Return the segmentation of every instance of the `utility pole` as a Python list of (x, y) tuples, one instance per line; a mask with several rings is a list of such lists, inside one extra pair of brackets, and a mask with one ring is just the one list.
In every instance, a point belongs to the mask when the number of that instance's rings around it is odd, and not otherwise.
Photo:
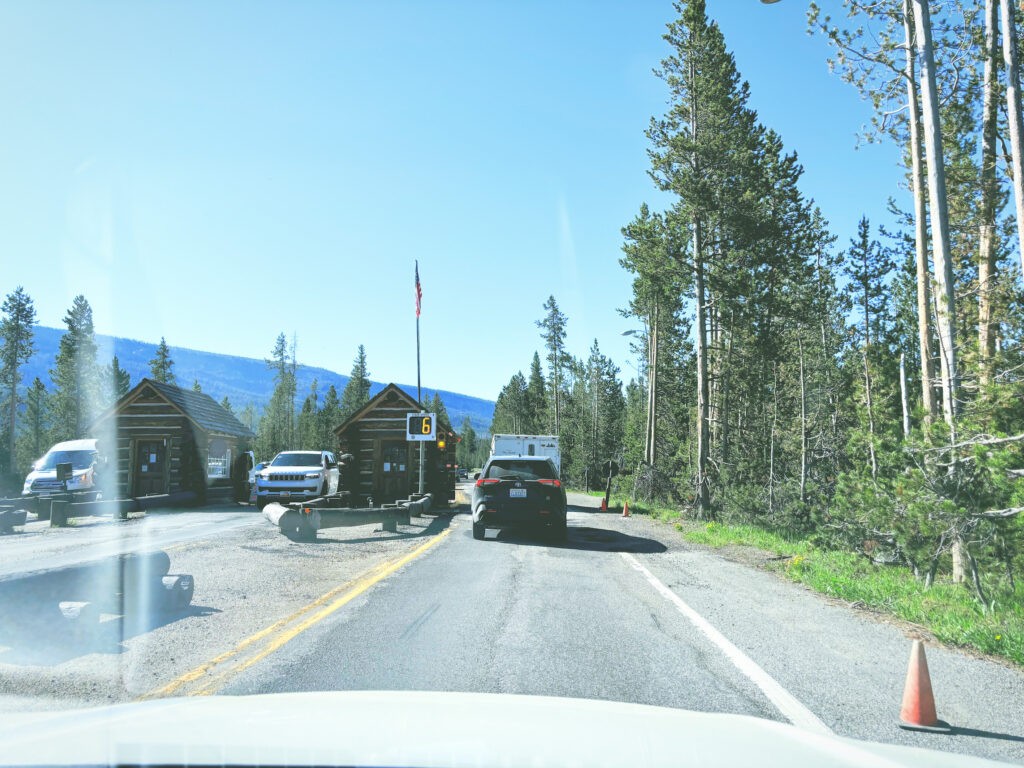
[[(417, 402), (420, 408), (420, 412), (423, 413), (423, 408), (421, 388), (420, 345), (420, 319), (422, 293), (418, 271), (418, 259), (415, 268), (416, 321), (417, 374)], [(422, 495), (424, 491), (424, 448), (423, 441), (419, 441), (419, 450), (418, 493)]]

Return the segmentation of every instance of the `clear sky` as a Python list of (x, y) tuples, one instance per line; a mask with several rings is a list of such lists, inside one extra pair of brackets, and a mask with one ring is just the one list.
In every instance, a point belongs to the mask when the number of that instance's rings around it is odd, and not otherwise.
[[(75, 294), (83, 292), (93, 305), (99, 332), (245, 356), (267, 356), (278, 332), (297, 333), (299, 361), (348, 373), (358, 344), (365, 343), (373, 379), (415, 382), (413, 260), (418, 257), (424, 294), (422, 322), (423, 384), (493, 399), (515, 369), (525, 368), (540, 342), (534, 323), (552, 292), (567, 314), (569, 351), (583, 356), (595, 337), (629, 377), (631, 355), (620, 331), (634, 326), (615, 312), (629, 301), (630, 278), (618, 265), (621, 230), (644, 201), (664, 205), (647, 175), (645, 126), (664, 109), (665, 89), (651, 72), (668, 49), (660, 36), (674, 12), (669, 2), (340, 2), (45, 2), (0, 4), (0, 293), (22, 284), (35, 300), (41, 324), (57, 326)], [(755, 0), (709, 0), (709, 14), (719, 21), (763, 122), (778, 130), (806, 167), (802, 191), (817, 200), (844, 245), (862, 213), (884, 222), (887, 196), (904, 196), (895, 148), (886, 144), (855, 149), (855, 131), (870, 118), (869, 106), (827, 69), (825, 40), (805, 34), (805, 3), (792, 0), (765, 6)]]

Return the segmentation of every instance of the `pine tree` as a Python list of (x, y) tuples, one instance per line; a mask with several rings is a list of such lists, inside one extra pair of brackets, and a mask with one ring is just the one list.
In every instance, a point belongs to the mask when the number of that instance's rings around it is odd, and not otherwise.
[(527, 385), (526, 380), (521, 372), (517, 372), (499, 394), (496, 401), (490, 429), (491, 434), (524, 434), (524, 425), (529, 416), (526, 400)]
[(101, 387), (96, 357), (97, 352), (92, 310), (84, 295), (75, 296), (72, 306), (63, 319), (67, 329), (61, 339), (54, 369), (49, 372), (55, 386), (51, 404), (54, 441), (60, 441), (83, 437), (97, 411)]
[(197, 393), (201, 393), (202, 389), (198, 379), (194, 379), (192, 387), (192, 391)]
[(560, 412), (563, 382), (562, 373), (567, 361), (567, 356), (564, 348), (566, 333), (567, 317), (561, 312), (553, 295), (543, 305), (546, 315), (542, 320), (536, 321), (537, 327), (541, 329), (541, 337), (545, 343), (549, 372), (549, 383), (552, 394), (550, 400), (553, 406), (552, 434), (560, 434)]
[[(664, 37), (673, 48), (658, 74), (670, 88), (669, 110), (664, 117), (652, 119), (648, 134), (651, 143), (652, 175), (659, 187), (678, 196), (673, 218), (689, 227), (689, 268), (696, 316), (697, 422), (695, 479), (698, 515), (711, 516), (710, 484), (711, 392), (709, 357), (709, 332), (716, 318), (709, 315), (710, 278), (721, 268), (714, 263), (715, 249), (723, 238), (714, 234), (725, 228), (734, 243), (740, 243), (750, 228), (746, 226), (756, 212), (742, 193), (761, 182), (756, 156), (765, 135), (755, 122), (753, 113), (747, 108), (748, 87), (740, 81), (732, 55), (727, 51), (720, 28), (708, 21), (703, 0), (675, 5), (681, 16), (670, 24)], [(683, 247), (676, 236), (676, 251)], [(768, 201), (761, 195), (761, 206)]]
[(477, 435), (467, 415), (464, 419), (459, 431), (459, 440), (456, 446), (456, 462), (460, 468), (468, 468), (472, 467), (476, 457), (477, 447)]
[(359, 345), (356, 357), (354, 361), (349, 380), (342, 393), (340, 405), (341, 409), (341, 421), (345, 420), (364, 406), (370, 399), (369, 395), (371, 386), (365, 349), (364, 345)]
[(174, 363), (170, 355), (170, 351), (163, 336), (159, 343), (155, 352), (155, 356), (149, 361), (151, 376), (154, 380), (160, 383), (167, 384), (176, 385), (176, 378), (173, 372)]
[(251, 431), (255, 431), (257, 426), (257, 422), (256, 407), (254, 403), (249, 402), (238, 416), (240, 422)]
[(310, 391), (304, 401), (297, 420), (298, 438), (298, 445), (300, 449), (315, 450), (322, 450), (326, 449), (319, 445), (320, 437), (317, 430), (319, 413), (319, 403), (318, 382), (315, 378), (311, 384)]
[(539, 434), (548, 431), (546, 414), (548, 410), (546, 403), (547, 399), (545, 378), (544, 377), (539, 355), (536, 351), (531, 362), (525, 397), (525, 402), (526, 415), (523, 426), (525, 434)]
[(858, 293), (857, 306), (864, 319), (862, 324), (864, 400), (868, 424), (869, 457), (872, 478), (878, 475), (875, 439), (875, 416), (872, 399), (872, 382), (873, 342), (877, 343), (884, 330), (881, 326), (886, 304), (885, 297), (885, 280), (894, 268), (891, 258), (881, 247), (878, 241), (871, 239), (870, 226), (867, 217), (862, 217), (858, 225), (858, 236), (852, 240), (846, 259), (846, 273)]
[(129, 372), (120, 367), (118, 357), (114, 355), (110, 365), (107, 370), (107, 376), (108, 380), (107, 385), (110, 392), (110, 399), (115, 402), (119, 400), (130, 391), (131, 388)]
[(25, 397), (25, 408), (21, 422), (17, 445), (17, 467), (19, 472), (23, 473), (27, 472), (33, 461), (41, 457), (49, 445), (49, 411), (48, 407), (49, 395), (42, 381), (37, 376), (27, 390)]
[(221, 407), (230, 413), (234, 415), (233, 409), (229, 399), (226, 394), (220, 403)]
[(7, 296), (0, 310), (3, 314), (0, 325), (0, 385), (5, 402), (2, 419), (4, 439), (2, 443), (7, 452), (7, 466), (12, 474), (16, 469), (16, 454), (17, 416), (19, 402), (18, 387), (21, 381), (21, 368), (31, 357), (35, 349), (33, 340), (36, 315), (32, 300), (20, 285), (15, 291)]
[(281, 451), (295, 448), (294, 405), (296, 391), (295, 368), (293, 359), (289, 355), (287, 341), (284, 333), (280, 333), (275, 342), (270, 358), (266, 360), (267, 367), (275, 372), (275, 389), (259, 421), (257, 432), (257, 450), (260, 456), (272, 458)]
[(451, 420), (446, 408), (439, 393), (435, 391), (434, 395), (427, 403), (426, 408), (428, 412), (436, 414), (439, 418), (439, 421), (451, 426)]
[(341, 413), (341, 403), (336, 387), (332, 383), (323, 399), (323, 404), (318, 415), (317, 444), (321, 446), (321, 450), (332, 449), (337, 445), (337, 439), (333, 431), (344, 422)]

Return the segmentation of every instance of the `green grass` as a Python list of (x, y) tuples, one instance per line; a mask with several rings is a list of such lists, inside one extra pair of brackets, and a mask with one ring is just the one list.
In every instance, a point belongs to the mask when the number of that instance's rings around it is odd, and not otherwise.
[[(632, 513), (649, 515), (664, 522), (672, 523), (686, 540), (716, 548), (731, 546), (748, 546), (785, 558), (766, 562), (766, 568), (822, 593), (853, 603), (858, 603), (922, 626), (942, 642), (1000, 656), (1024, 667), (1024, 585), (1021, 578), (1012, 594), (1003, 579), (992, 577), (986, 585), (989, 598), (996, 600), (992, 610), (986, 611), (965, 586), (940, 579), (927, 591), (906, 567), (877, 566), (864, 556), (850, 552), (819, 549), (804, 540), (752, 525), (732, 525), (713, 522), (703, 524), (683, 519), (678, 510), (630, 504)], [(618, 497), (612, 500), (620, 504), (626, 497)]]

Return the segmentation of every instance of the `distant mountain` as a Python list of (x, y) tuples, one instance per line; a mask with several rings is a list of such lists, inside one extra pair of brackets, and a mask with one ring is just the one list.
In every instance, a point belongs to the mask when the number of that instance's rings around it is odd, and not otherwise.
[[(263, 360), (195, 350), (179, 347), (170, 347), (178, 386), (191, 387), (193, 380), (198, 380), (203, 390), (219, 402), (226, 395), (237, 413), (252, 401), (260, 412), (270, 398), (274, 387), (273, 375)], [(120, 365), (130, 374), (132, 386), (149, 373), (149, 360), (154, 357), (156, 344), (97, 334), (100, 364), (108, 364), (113, 354), (118, 356)], [(447, 391), (424, 387), (424, 399), (438, 391), (456, 429), (467, 415), (476, 432), (486, 432), (492, 420), (494, 405), (493, 401)], [(23, 384), (30, 384), (37, 375), (49, 389), (53, 387), (48, 371), (53, 367), (63, 330), (38, 325), (35, 330), (36, 353), (24, 369)], [(333, 384), (340, 395), (350, 377), (327, 369), (300, 365), (297, 374), (297, 404), (301, 405), (308, 393), (313, 380), (317, 378), (319, 390), (323, 394)], [(371, 395), (380, 391), (386, 383), (372, 382)], [(415, 400), (415, 387), (400, 384)]]

